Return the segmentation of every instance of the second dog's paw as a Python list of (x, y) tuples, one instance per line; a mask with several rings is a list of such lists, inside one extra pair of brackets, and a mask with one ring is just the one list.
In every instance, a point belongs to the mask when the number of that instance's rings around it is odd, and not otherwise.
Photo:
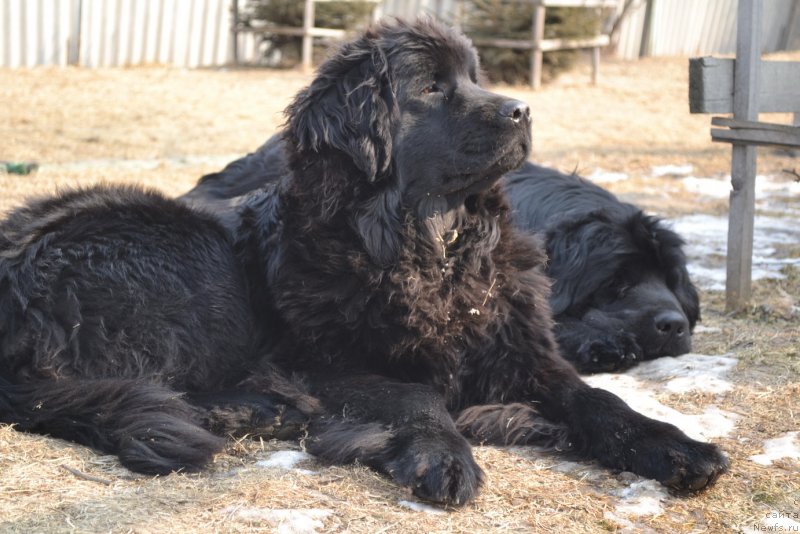
[(578, 360), (576, 365), (581, 373), (593, 373), (622, 371), (632, 367), (642, 360), (642, 351), (631, 334), (622, 333), (617, 335), (585, 341), (578, 350)]

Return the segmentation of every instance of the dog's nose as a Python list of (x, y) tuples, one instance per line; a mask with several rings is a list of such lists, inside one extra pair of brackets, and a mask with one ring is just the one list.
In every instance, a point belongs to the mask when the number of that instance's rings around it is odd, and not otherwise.
[(530, 122), (530, 109), (528, 105), (523, 102), (516, 100), (508, 100), (502, 104), (499, 111), (501, 116), (509, 118), (515, 122)]
[(654, 319), (656, 329), (661, 335), (675, 337), (681, 337), (688, 334), (689, 330), (689, 326), (688, 321), (684, 315), (673, 310), (664, 311), (656, 315)]

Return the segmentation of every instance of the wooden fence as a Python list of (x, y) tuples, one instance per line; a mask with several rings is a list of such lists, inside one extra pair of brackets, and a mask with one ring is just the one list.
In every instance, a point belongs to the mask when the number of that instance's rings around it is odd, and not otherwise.
[[(220, 66), (231, 62), (234, 41), (231, 36), (230, 0), (0, 0), (0, 67), (30, 67), (38, 65), (75, 65), (99, 67), (165, 63), (181, 67)], [(650, 32), (645, 32), (645, 0), (633, 0), (633, 7), (619, 28), (615, 49), (620, 57), (637, 58), (641, 49), (652, 55), (693, 55), (734, 52), (735, 48), (735, 0), (651, 0)], [(764, 9), (762, 52), (800, 48), (800, 13), (796, 6), (800, 0), (769, 0)], [(422, 12), (429, 12), (450, 21), (455, 12), (456, 0), (381, 0), (380, 13), (410, 17)], [(258, 42), (254, 35), (241, 34), (236, 41), (242, 59), (249, 61), (259, 56)], [(643, 48), (642, 35), (649, 35)]]
[(761, 38), (763, 10), (762, 0), (739, 0), (736, 60), (708, 58), (693, 59), (690, 63), (690, 111), (697, 113), (733, 113), (733, 118), (719, 117), (712, 118), (712, 125), (730, 128), (711, 128), (712, 141), (732, 143), (731, 189), (729, 207), (726, 294), (726, 309), (739, 310), (750, 300), (755, 200), (756, 158), (756, 145), (775, 145), (800, 148), (800, 126), (767, 123), (759, 121), (759, 112), (800, 112), (800, 62), (762, 62), (761, 57)]

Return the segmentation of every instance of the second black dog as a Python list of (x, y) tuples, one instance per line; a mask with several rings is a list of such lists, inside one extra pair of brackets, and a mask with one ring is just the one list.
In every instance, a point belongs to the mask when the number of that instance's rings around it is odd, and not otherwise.
[(550, 302), (557, 323), (556, 334), (564, 354), (583, 373), (626, 369), (642, 360), (683, 354), (691, 350), (691, 333), (699, 317), (698, 294), (688, 275), (682, 239), (658, 218), (647, 215), (634, 205), (622, 202), (609, 192), (583, 178), (528, 163), (505, 178), (505, 187), (514, 210), (514, 222), (522, 228), (544, 234), (549, 258), (547, 273), (554, 281)]

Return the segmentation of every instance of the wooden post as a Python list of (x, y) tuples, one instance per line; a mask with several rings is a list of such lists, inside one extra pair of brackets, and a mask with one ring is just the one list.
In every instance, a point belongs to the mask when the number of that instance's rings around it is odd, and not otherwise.
[(309, 72), (312, 68), (313, 46), (313, 37), (311, 34), (311, 30), (314, 26), (314, 0), (305, 0), (303, 26), (302, 49), (302, 67), (304, 71)]
[(233, 65), (239, 65), (239, 48), (238, 44), (239, 24), (240, 21), (239, 14), (238, 0), (232, 0), (231, 12), (232, 16), (231, 36), (232, 38), (232, 47)]
[[(793, 28), (796, 28), (798, 23), (800, 23), (800, 2), (794, 1), (796, 2), (792, 2), (791, 8), (787, 18), (787, 22), (781, 41), (782, 42), (781, 49), (784, 50), (789, 50), (790, 48), (792, 38)], [(796, 19), (797, 23), (794, 23)]]
[(541, 87), (543, 52), (541, 47), (541, 43), (544, 37), (545, 13), (545, 7), (541, 2), (537, 2), (534, 7), (533, 18), (532, 22), (533, 46), (531, 52), (531, 67), (530, 80), (531, 86), (534, 90)]
[(651, 53), (651, 48), (650, 44), (653, 21), (654, 4), (656, 0), (646, 0), (644, 20), (639, 53), (639, 57), (645, 57)]
[(68, 65), (80, 65), (80, 55), (81, 35), (82, 29), (81, 25), (82, 21), (82, 0), (79, 0), (72, 4), (72, 9), (70, 15), (70, 34), (68, 46), (67, 61)]
[[(756, 167), (756, 147), (745, 144), (732, 144), (732, 165), (727, 257), (726, 306), (727, 311), (738, 310), (745, 306), (751, 295), (751, 281)], [(737, 43), (734, 76), (734, 120), (755, 121), (758, 117), (759, 75), (762, 7), (761, 0), (739, 0), (737, 16)]]
[(600, 47), (595, 47), (591, 49), (591, 54), (592, 72), (591, 79), (593, 85), (597, 85), (599, 77), (600, 53)]

